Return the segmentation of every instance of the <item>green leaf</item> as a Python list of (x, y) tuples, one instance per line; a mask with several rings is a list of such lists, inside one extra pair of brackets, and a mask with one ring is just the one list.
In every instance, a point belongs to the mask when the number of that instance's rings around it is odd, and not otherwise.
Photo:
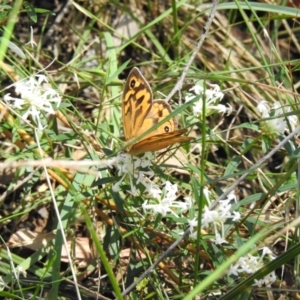
[(240, 163), (241, 162), (241, 158), (237, 156), (235, 156), (228, 164), (225, 171), (224, 175), (226, 176), (227, 175), (233, 174), (236, 169)]
[(35, 9), (29, 2), (25, 1), (24, 2), (24, 7), (30, 19), (35, 23), (37, 22), (37, 15)]

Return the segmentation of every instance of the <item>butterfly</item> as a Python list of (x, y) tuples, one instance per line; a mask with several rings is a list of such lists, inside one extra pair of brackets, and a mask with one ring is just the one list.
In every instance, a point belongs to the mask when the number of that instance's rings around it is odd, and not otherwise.
[[(163, 100), (153, 100), (152, 91), (150, 85), (141, 73), (138, 68), (134, 67), (130, 72), (126, 81), (122, 99), (122, 115), (125, 139), (127, 141), (129, 141), (140, 136), (156, 124), (168, 116), (172, 111), (172, 110), (169, 104)], [(155, 129), (127, 148), (127, 152), (133, 155), (138, 155), (149, 151), (156, 151), (179, 142), (187, 142), (195, 138), (182, 136), (188, 129), (177, 130), (177, 123), (175, 118), (171, 118)]]

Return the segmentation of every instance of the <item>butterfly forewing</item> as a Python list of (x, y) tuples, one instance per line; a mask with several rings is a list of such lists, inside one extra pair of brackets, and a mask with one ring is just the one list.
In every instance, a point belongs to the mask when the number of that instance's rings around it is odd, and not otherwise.
[(122, 111), (124, 131), (125, 137), (127, 141), (138, 136), (137, 133), (142, 126), (145, 119), (151, 109), (152, 105), (152, 92), (150, 86), (137, 68), (133, 68), (130, 72), (126, 81), (124, 90), (123, 94), (122, 105)]

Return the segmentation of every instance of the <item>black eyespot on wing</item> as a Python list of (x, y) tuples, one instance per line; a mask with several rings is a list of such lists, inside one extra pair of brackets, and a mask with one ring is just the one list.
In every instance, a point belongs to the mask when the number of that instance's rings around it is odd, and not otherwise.
[(170, 129), (169, 126), (165, 126), (164, 129), (165, 133), (169, 133)]
[(136, 82), (133, 78), (130, 83), (130, 87), (133, 88), (135, 87), (136, 83)]

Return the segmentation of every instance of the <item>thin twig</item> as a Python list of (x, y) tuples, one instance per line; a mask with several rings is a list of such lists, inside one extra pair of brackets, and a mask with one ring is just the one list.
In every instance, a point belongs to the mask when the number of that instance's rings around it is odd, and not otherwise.
[(161, 256), (157, 259), (157, 261), (152, 264), (140, 277), (131, 284), (128, 288), (124, 290), (122, 294), (123, 296), (127, 295), (130, 291), (134, 289), (136, 285), (146, 277), (157, 267), (159, 263), (165, 259), (179, 244), (190, 232), (190, 228), (188, 228), (183, 234), (183, 235), (178, 238)]
[(254, 171), (258, 168), (266, 161), (272, 157), (281, 147), (290, 140), (296, 135), (300, 133), (300, 127), (299, 125), (296, 129), (287, 136), (276, 146), (267, 154), (263, 157), (255, 164), (250, 168), (238, 179), (219, 197), (210, 205), (209, 209), (211, 210), (215, 208), (220, 200), (224, 200), (250, 173)]
[(22, 180), (18, 180), (16, 184), (14, 184), (13, 188), (9, 190), (6, 190), (0, 197), (0, 203), (9, 195), (14, 192), (18, 189), (33, 177), (36, 173), (41, 167), (39, 166), (37, 169), (32, 172), (27, 176), (23, 179)]
[(213, 3), (211, 11), (209, 15), (209, 17), (204, 27), (204, 32), (199, 41), (190, 58), (182, 72), (182, 73), (178, 81), (173, 89), (166, 98), (165, 100), (167, 103), (176, 92), (181, 91), (183, 83), (188, 71), (190, 68), (197, 54), (200, 50), (201, 47), (209, 32), (209, 29), (211, 25), (213, 19), (215, 15), (216, 9), (219, 2), (218, 0), (214, 0)]

